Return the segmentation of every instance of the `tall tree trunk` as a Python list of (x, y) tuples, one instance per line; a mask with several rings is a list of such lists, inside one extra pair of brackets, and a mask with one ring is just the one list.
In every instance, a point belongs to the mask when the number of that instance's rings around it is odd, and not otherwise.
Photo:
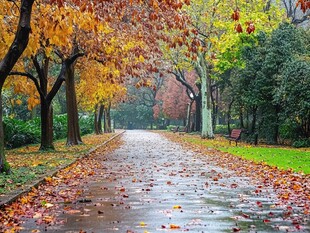
[[(210, 88), (211, 94), (211, 100), (213, 113), (212, 114), (212, 125), (214, 132), (216, 128), (217, 109), (217, 105), (216, 100), (214, 97), (213, 93), (212, 88)], [(216, 90), (214, 91), (216, 92)], [(216, 95), (216, 93), (214, 94)]]
[(201, 120), (202, 112), (201, 114), (202, 104), (202, 98), (200, 93), (195, 99), (196, 106), (195, 119), (195, 130), (196, 132), (200, 132), (201, 130), (201, 126), (202, 118)]
[[(0, 144), (0, 173), (6, 172), (4, 173), (8, 173), (6, 174), (10, 173), (10, 167), (7, 162), (6, 159), (4, 151), (5, 146), (4, 143), (4, 131), (3, 122), (3, 118), (2, 111), (3, 113), (2, 100), (2, 94), (0, 96), (0, 139), (1, 137)], [(2, 93), (2, 91), (3, 84), (1, 81), (0, 86), (0, 93)]]
[(2, 88), (5, 81), (10, 72), (13, 68), (19, 58), (27, 46), (29, 39), (29, 35), (31, 30), (30, 23), (32, 8), (34, 0), (21, 0), (20, 12), (18, 25), (16, 30), (15, 37), (8, 51), (0, 62), (0, 105), (1, 103), (0, 110), (0, 169), (0, 173), (4, 172), (9, 173), (10, 171), (10, 167), (5, 158), (4, 147), (4, 135), (2, 117)]
[(51, 105), (47, 103), (46, 102), (46, 101), (41, 99), (41, 141), (40, 150), (54, 150), (53, 139), (53, 110)]
[(244, 108), (240, 107), (239, 112), (240, 126), (240, 128), (245, 128), (244, 125), (244, 120), (243, 109)]
[(249, 117), (249, 112), (247, 109), (246, 114), (246, 129), (249, 130), (249, 126), (250, 118), (249, 120), (250, 115)]
[(98, 120), (98, 104), (95, 105), (94, 118), (94, 130), (96, 135), (97, 135), (101, 134), (99, 133), (98, 122), (97, 124)]
[(231, 132), (230, 122), (231, 118), (231, 111), (234, 100), (232, 100), (229, 104), (228, 108), (227, 117), (227, 124), (228, 128), (227, 126), (229, 136)]
[(191, 124), (191, 111), (193, 102), (192, 100), (189, 104), (188, 102), (187, 117), (187, 124), (186, 122), (187, 129), (187, 133), (191, 132), (191, 126), (190, 128)]
[(67, 123), (68, 127), (67, 138), (67, 145), (71, 146), (74, 145), (82, 144), (82, 141), (80, 131), (78, 115), (78, 110), (77, 106), (76, 93), (75, 87), (74, 72), (74, 66), (75, 62), (67, 67), (65, 78), (66, 86), (66, 94), (67, 116)]
[(100, 104), (98, 114), (97, 126), (99, 134), (102, 134), (103, 133), (102, 128), (102, 120), (104, 112), (104, 105)]
[(111, 104), (109, 103), (105, 105), (104, 110), (104, 133), (110, 133), (112, 132), (111, 125), (111, 119), (110, 112)]
[(251, 129), (251, 133), (254, 134), (256, 133), (256, 127), (257, 113), (257, 107), (253, 107), (252, 112), (252, 120)]
[(104, 107), (101, 103), (100, 105), (96, 104), (95, 109), (95, 118), (94, 122), (95, 134), (100, 135), (98, 134), (102, 134), (102, 123), (103, 111)]
[(199, 71), (199, 74), (201, 81), (202, 105), (202, 126), (201, 137), (204, 138), (212, 138), (214, 137), (212, 125), (212, 114), (211, 87), (210, 89), (211, 83), (210, 71), (209, 69), (203, 53), (200, 53), (198, 57), (198, 62), (197, 67)]

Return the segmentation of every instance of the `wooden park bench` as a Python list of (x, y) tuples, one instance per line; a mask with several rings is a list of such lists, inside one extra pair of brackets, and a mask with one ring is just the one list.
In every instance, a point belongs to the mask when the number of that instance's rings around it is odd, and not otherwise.
[(229, 134), (231, 135), (227, 135), (225, 136), (227, 140), (228, 139), (231, 146), (231, 141), (235, 141), (237, 147), (237, 142), (240, 141), (241, 137), (242, 129), (232, 129), (231, 133)]
[(183, 134), (187, 132), (187, 127), (185, 126), (174, 126), (176, 127), (172, 127), (170, 130), (174, 133), (179, 132), (179, 134)]
[(179, 126), (178, 129), (179, 134), (182, 135), (180, 134), (185, 134), (187, 131), (187, 127), (185, 126)]
[(171, 127), (170, 130), (174, 133), (178, 132), (178, 130), (179, 126), (173, 126), (175, 127)]

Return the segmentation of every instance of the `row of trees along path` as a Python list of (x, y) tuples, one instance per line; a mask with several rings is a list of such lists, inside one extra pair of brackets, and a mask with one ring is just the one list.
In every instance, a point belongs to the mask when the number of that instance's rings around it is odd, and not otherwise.
[[(49, 0), (45, 1), (21, 0), (19, 1), (4, 1), (1, 10), (1, 16), (6, 17), (1, 26), (2, 30), (1, 53), (4, 57), (0, 64), (0, 95), (7, 76), (12, 75), (10, 83), (14, 88), (15, 93), (22, 93), (28, 95), (28, 105), (30, 109), (39, 104), (41, 108), (41, 150), (54, 149), (53, 142), (53, 116), (52, 101), (62, 84), (66, 81), (66, 94), (68, 118), (68, 145), (75, 145), (82, 142), (79, 133), (75, 85), (75, 74), (78, 58), (83, 57), (83, 64), (89, 63), (92, 72), (88, 72), (85, 87), (90, 95), (96, 97), (84, 101), (91, 110), (102, 105), (109, 110), (112, 102), (116, 98), (114, 93), (103, 94), (107, 90), (102, 90), (102, 80), (111, 84), (123, 84), (123, 78), (132, 76), (141, 78), (141, 85), (146, 85), (144, 74), (147, 69), (150, 73), (158, 71), (154, 68), (154, 62), (160, 55), (158, 40), (162, 35), (161, 31), (167, 28), (172, 29), (181, 28), (185, 25), (178, 11), (185, 4), (189, 4), (188, 0), (175, 2), (171, 1), (162, 1), (159, 8), (158, 1), (143, 2), (139, 0), (113, 1)], [(9, 166), (5, 159), (4, 152), (4, 142), (3, 128), (1, 124), (0, 129), (0, 172), (9, 172)], [(94, 67), (100, 66), (99, 72), (94, 72)], [(170, 18), (176, 18), (180, 19), (172, 22)], [(7, 54), (2, 54), (4, 49), (8, 50)], [(112, 95), (114, 99), (106, 99)], [(9, 39), (15, 37), (12, 43)], [(32, 33), (29, 41), (29, 32)], [(122, 88), (112, 87), (118, 90)], [(20, 17), (9, 17), (12, 15)]]

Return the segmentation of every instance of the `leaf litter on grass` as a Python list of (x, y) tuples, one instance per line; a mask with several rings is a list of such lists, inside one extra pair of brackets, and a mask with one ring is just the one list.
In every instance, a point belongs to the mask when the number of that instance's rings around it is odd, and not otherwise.
[[(93, 176), (97, 170), (102, 168), (102, 164), (94, 158), (98, 152), (101, 154), (113, 149), (118, 145), (117, 141), (113, 141), (106, 146), (102, 147), (97, 150), (92, 152), (89, 156), (79, 159), (75, 163), (60, 171), (53, 177), (45, 177), (45, 183), (38, 186), (38, 188), (32, 188), (32, 191), (27, 194), (22, 196), (16, 201), (0, 210), (0, 232), (17, 232), (23, 229), (21, 226), (25, 218), (31, 218), (35, 219), (36, 223), (39, 224), (53, 225), (62, 223), (64, 220), (57, 218), (57, 211), (56, 211), (60, 204), (74, 202), (84, 192), (80, 188), (83, 182), (87, 182), (87, 177)], [(102, 143), (102, 137), (96, 137), (85, 140), (88, 146), (84, 146), (87, 150), (91, 146), (97, 145)], [(105, 140), (108, 139), (106, 135)]]
[(39, 151), (39, 145), (31, 145), (11, 150), (7, 150), (6, 153), (7, 160), (12, 168), (12, 174), (8, 175), (0, 174), (0, 194), (8, 193), (18, 188), (23, 188), (24, 185), (42, 176), (50, 171), (54, 170), (63, 165), (69, 164), (91, 148), (102, 143), (116, 134), (104, 134), (102, 135), (88, 135), (83, 137), (83, 144), (69, 147), (65, 145), (65, 141), (56, 141), (55, 146), (56, 150), (54, 151), (43, 152)]

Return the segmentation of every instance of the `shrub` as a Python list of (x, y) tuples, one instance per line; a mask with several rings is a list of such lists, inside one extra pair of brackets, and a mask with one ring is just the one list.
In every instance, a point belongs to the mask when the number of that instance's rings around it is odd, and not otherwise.
[(4, 134), (5, 146), (10, 149), (10, 148), (14, 148), (22, 146), (28, 144), (38, 143), (40, 140), (40, 123), (37, 119), (24, 122), (24, 121), (17, 119), (7, 118), (5, 117), (3, 121), (4, 127)]
[(85, 115), (81, 116), (79, 120), (81, 135), (85, 135), (88, 134), (93, 133), (94, 129), (94, 116), (92, 115)]
[[(227, 124), (223, 125), (216, 125), (214, 132), (216, 134), (222, 134), (227, 135), (229, 134), (228, 129), (228, 128)], [(236, 125), (235, 124), (231, 124), (230, 127), (231, 129), (236, 128)]]
[(172, 131), (175, 127), (179, 127), (176, 125), (168, 125), (167, 127), (167, 131)]
[[(36, 118), (32, 120), (25, 121), (18, 119), (4, 117), (3, 121), (4, 127), (4, 139), (6, 148), (9, 149), (20, 147), (28, 144), (32, 144), (39, 143), (41, 139), (41, 127), (40, 122), (41, 122), (40, 118)], [(67, 114), (60, 115), (55, 115), (53, 121), (53, 126), (54, 140), (62, 139), (67, 137)], [(80, 125), (81, 133), (82, 135), (89, 134), (93, 132), (93, 125), (94, 120), (93, 116), (85, 116), (87, 115), (81, 117), (79, 121)]]
[(54, 140), (62, 139), (66, 137), (67, 135), (67, 114), (62, 114), (60, 115), (55, 115), (53, 121), (53, 132)]
[(297, 148), (306, 147), (310, 147), (310, 140), (306, 138), (302, 139), (300, 139), (293, 142), (292, 146)]

